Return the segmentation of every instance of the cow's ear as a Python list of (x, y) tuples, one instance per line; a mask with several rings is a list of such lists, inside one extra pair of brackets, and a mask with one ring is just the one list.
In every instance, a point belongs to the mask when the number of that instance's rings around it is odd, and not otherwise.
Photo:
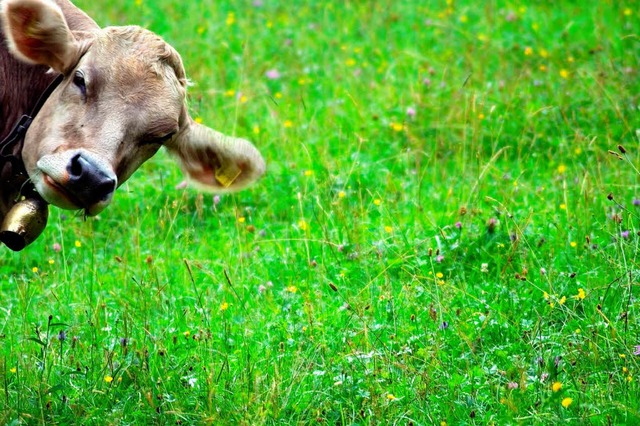
[(189, 119), (186, 128), (181, 131), (176, 138), (166, 144), (166, 147), (192, 182), (200, 188), (214, 192), (223, 192), (236, 191), (242, 189), (263, 175), (265, 171), (265, 161), (257, 149), (247, 140), (228, 136), (193, 121)]
[(72, 34), (61, 10), (54, 2), (47, 0), (3, 0), (0, 13), (3, 29), (6, 35), (11, 52), (18, 58), (31, 63), (46, 65), (61, 73), (65, 73), (75, 64), (79, 50), (79, 44)]

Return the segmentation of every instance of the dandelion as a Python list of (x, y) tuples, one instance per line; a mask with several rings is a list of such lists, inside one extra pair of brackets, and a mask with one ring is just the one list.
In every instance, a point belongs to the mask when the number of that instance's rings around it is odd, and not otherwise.
[(356, 60), (352, 58), (350, 58), (346, 60), (345, 63), (348, 67), (352, 67), (356, 65)]
[(561, 402), (561, 405), (565, 408), (567, 408), (572, 404), (573, 400), (573, 399), (569, 397), (565, 397)]
[(459, 22), (462, 23), (466, 23), (468, 22), (468, 18), (467, 15), (461, 15), (459, 18)]
[(275, 98), (277, 99), (281, 99), (283, 97), (282, 93), (278, 92), (277, 91), (274, 95)]
[(299, 229), (303, 231), (305, 231), (309, 230), (309, 224), (303, 219), (302, 219), (297, 222), (297, 224)]
[(561, 69), (559, 73), (560, 77), (564, 79), (567, 79), (569, 76), (569, 72), (565, 69)]
[(439, 272), (438, 272), (435, 274), (437, 278), (442, 279), (444, 277), (443, 273)]
[(561, 203), (559, 206), (560, 209), (562, 210), (566, 210), (567, 207), (565, 203)]
[(76, 248), (80, 248), (82, 245), (80, 241), (78, 240), (76, 240), (74, 244)]
[(295, 294), (298, 290), (296, 286), (292, 285), (286, 288), (286, 291), (290, 293), (294, 293)]
[(15, 367), (11, 367), (9, 371), (14, 374), (17, 373), (17, 368)]
[(198, 116), (198, 118), (197, 116), (194, 120), (197, 124), (201, 124), (203, 123), (203, 119), (202, 118)]
[(266, 71), (265, 75), (268, 79), (273, 80), (279, 79), (281, 76), (280, 72), (276, 69), (271, 69), (267, 71)]
[(243, 217), (238, 217), (237, 220), (239, 223), (243, 223), (247, 220)]
[(524, 50), (524, 55), (527, 56), (531, 56), (533, 53), (533, 49), (530, 47), (526, 47)]
[(283, 125), (285, 128), (289, 128), (293, 127), (293, 122), (290, 120), (285, 120), (283, 124)]
[(234, 24), (235, 22), (235, 15), (233, 12), (229, 12), (225, 21), (227, 26), (230, 26)]
[(344, 198), (346, 195), (345, 191), (339, 191), (338, 196), (338, 198)]
[(561, 388), (562, 390), (562, 383), (558, 382), (554, 382), (552, 386), (551, 384), (551, 390), (555, 392), (558, 392)]
[(227, 97), (234, 97), (236, 92), (235, 91), (234, 89), (229, 89), (224, 92), (224, 96)]
[(52, 265), (55, 263), (54, 259), (49, 259), (48, 262), (51, 266)]
[(631, 16), (633, 12), (631, 8), (625, 8), (623, 12), (624, 15), (627, 16)]
[(374, 199), (373, 203), (375, 204), (373, 205), (380, 206), (382, 203), (383, 202), (379, 199)]
[(304, 172), (304, 176), (307, 176), (308, 177), (313, 175), (313, 171), (311, 170), (305, 170)]
[(397, 400), (397, 396), (396, 398), (393, 394), (388, 393), (390, 394), (387, 394), (387, 399), (391, 401)]
[(399, 132), (403, 131), (404, 127), (405, 126), (401, 123), (392, 122), (390, 125), (393, 131), (398, 132)]
[(104, 377), (104, 381), (107, 383), (111, 383), (113, 381), (113, 377), (108, 375)]
[(390, 233), (393, 231), (393, 227), (387, 225), (387, 226), (384, 227), (385, 232)]
[(220, 306), (220, 311), (225, 311), (229, 308), (229, 304), (227, 302), (223, 302)]
[(560, 174), (564, 174), (566, 172), (567, 168), (565, 164), (560, 164), (557, 168), (557, 172)]
[(32, 269), (33, 274), (34, 273), (38, 273), (39, 270), (37, 266), (36, 268), (35, 265)]
[(539, 54), (542, 58), (547, 58), (549, 56), (549, 52), (545, 49), (544, 48), (540, 49)]
[(571, 241), (570, 244), (571, 247), (574, 248), (578, 245), (577, 244), (575, 241)]

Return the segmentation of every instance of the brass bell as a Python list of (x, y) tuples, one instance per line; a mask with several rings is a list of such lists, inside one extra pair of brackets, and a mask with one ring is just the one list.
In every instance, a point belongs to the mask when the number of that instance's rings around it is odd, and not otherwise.
[(43, 200), (39, 198), (27, 198), (16, 203), (6, 215), (0, 227), (0, 241), (6, 245), (12, 250), (19, 251), (37, 239), (46, 226), (48, 217), (48, 204)]

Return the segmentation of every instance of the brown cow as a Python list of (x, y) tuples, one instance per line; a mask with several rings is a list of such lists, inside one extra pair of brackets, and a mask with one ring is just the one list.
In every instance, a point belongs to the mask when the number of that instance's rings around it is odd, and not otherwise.
[[(67, 0), (0, 0), (0, 142), (8, 136), (22, 115), (32, 112), (40, 97), (58, 76), (62, 79), (44, 103), (28, 128), (24, 140), (0, 146), (0, 220), (5, 222), (0, 229), (0, 239), (14, 249), (21, 249), (40, 233), (46, 221), (46, 202), (65, 209), (82, 209), (88, 215), (96, 215), (110, 203), (115, 189), (162, 146), (166, 147), (189, 178), (199, 186), (218, 192), (241, 189), (264, 174), (265, 163), (257, 149), (246, 140), (226, 136), (192, 120), (187, 112), (185, 97), (187, 81), (180, 56), (173, 48), (152, 32), (136, 26), (100, 28), (93, 20)], [(28, 215), (26, 220), (40, 223), (40, 230), (25, 230), (30, 224), (16, 230), (8, 230), (10, 237), (31, 232), (37, 235), (22, 235), (17, 242), (3, 234), (16, 215)], [(15, 204), (25, 197), (35, 203), (20, 207)]]

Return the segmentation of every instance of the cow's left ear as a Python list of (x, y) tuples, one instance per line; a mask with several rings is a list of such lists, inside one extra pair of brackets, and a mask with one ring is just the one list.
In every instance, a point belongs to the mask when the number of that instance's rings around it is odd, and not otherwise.
[(61, 73), (66, 73), (76, 62), (80, 48), (78, 41), (73, 36), (61, 10), (55, 3), (49, 0), (3, 0), (0, 14), (3, 30), (6, 35), (11, 52), (17, 57), (27, 62), (46, 65)]
[(165, 144), (167, 148), (190, 179), (200, 188), (214, 192), (227, 192), (240, 190), (256, 180), (264, 174), (266, 168), (264, 159), (257, 149), (247, 140), (228, 136), (195, 122), (189, 118), (185, 129), (181, 130), (177, 137)]

